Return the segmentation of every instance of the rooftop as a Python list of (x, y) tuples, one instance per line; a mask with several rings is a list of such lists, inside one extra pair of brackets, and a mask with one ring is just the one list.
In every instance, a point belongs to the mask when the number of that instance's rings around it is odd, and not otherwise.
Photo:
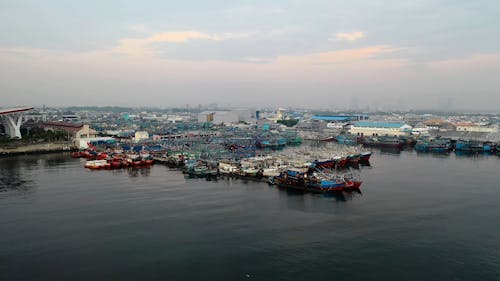
[(403, 122), (368, 122), (364, 121), (362, 122), (355, 122), (353, 125), (357, 127), (361, 127), (380, 128), (400, 128), (406, 124)]
[(328, 121), (348, 121), (353, 120), (354, 117), (350, 116), (339, 116), (321, 115), (315, 115), (311, 118), (315, 120)]

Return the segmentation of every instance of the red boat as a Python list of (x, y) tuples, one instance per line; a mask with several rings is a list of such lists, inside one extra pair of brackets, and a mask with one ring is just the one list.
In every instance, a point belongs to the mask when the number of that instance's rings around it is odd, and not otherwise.
[(131, 162), (132, 166), (136, 167), (141, 166), (143, 166), (145, 163), (145, 161), (141, 160), (135, 160)]
[(108, 154), (104, 153), (98, 153), (96, 157), (98, 161), (99, 160), (103, 160), (107, 158), (108, 158)]
[(111, 168), (113, 168), (117, 169), (122, 167), (122, 162), (118, 160), (114, 160), (110, 162)]
[(71, 153), (71, 157), (76, 158), (80, 158), (81, 157), (81, 153), (79, 151), (77, 152), (73, 152)]

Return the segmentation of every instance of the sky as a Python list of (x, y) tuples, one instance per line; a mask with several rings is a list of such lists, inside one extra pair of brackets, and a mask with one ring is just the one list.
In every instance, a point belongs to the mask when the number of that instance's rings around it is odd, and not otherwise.
[(403, 1), (399, 0), (301, 1), (218, 1), (103, 1), (97, 0), (75, 1), (0, 1), (0, 107), (49, 105), (58, 106), (89, 105), (149, 106), (167, 107), (216, 103), (220, 105), (317, 107), (323, 109), (351, 108), (435, 109), (500, 110), (500, 0), (425, 0)]

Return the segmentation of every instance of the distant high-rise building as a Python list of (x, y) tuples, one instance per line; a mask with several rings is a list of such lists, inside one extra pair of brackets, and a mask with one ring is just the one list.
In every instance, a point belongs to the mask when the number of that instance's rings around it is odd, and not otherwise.
[(355, 96), (354, 95), (351, 99), (350, 108), (352, 110), (358, 110), (359, 108), (359, 99)]

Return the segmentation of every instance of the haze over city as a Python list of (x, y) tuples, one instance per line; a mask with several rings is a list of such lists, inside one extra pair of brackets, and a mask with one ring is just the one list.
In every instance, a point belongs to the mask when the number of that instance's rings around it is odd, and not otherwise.
[(400, 109), (497, 110), (500, 103), (498, 74), (500, 69), (500, 1), (360, 1), (200, 1), (142, 1), (133, 3), (120, 1), (83, 1), (79, 2), (41, 1), (2, 1), (0, 12), (0, 89), (3, 106), (32, 105), (46, 104), (59, 106), (82, 105), (171, 106), (206, 104), (214, 102), (239, 106), (259, 106), (263, 105), (341, 107), (361, 108), (385, 106)]

